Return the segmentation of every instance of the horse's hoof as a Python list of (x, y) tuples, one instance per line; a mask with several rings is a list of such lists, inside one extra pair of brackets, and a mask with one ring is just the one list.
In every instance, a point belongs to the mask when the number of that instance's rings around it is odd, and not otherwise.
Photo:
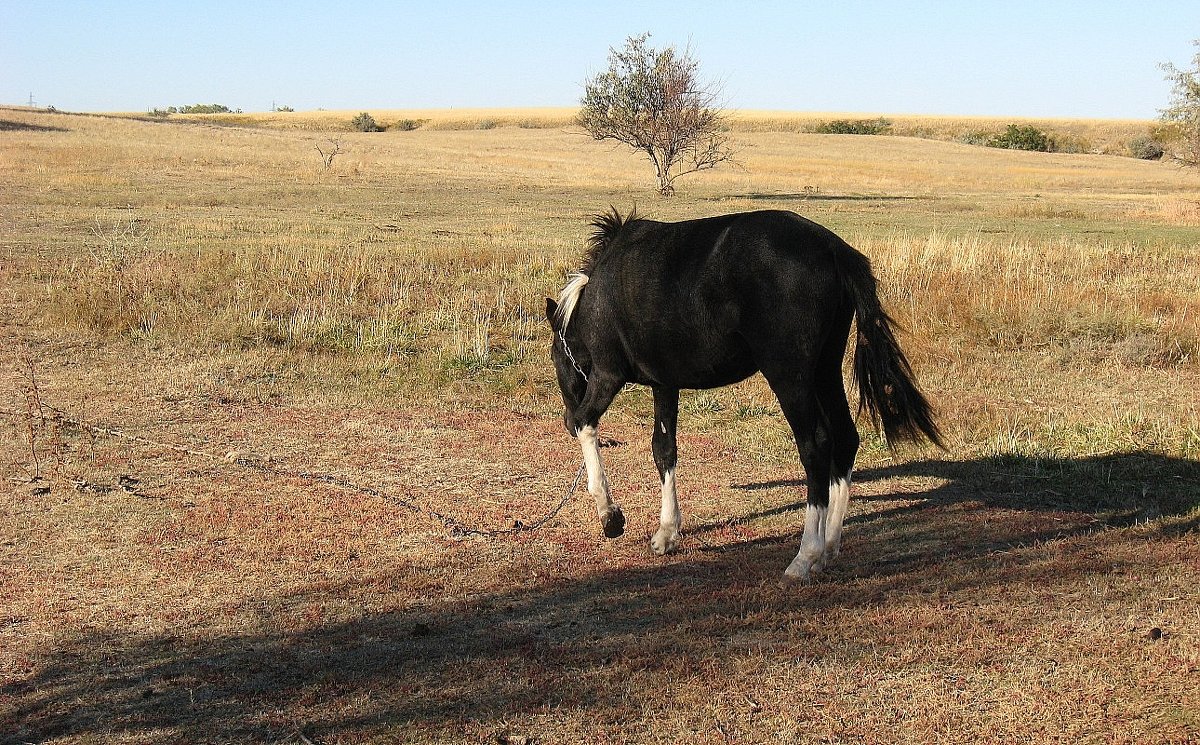
[(680, 535), (677, 529), (665, 527), (661, 527), (659, 531), (654, 535), (651, 541), (651, 547), (654, 554), (661, 556), (671, 553), (677, 550)]
[(836, 542), (837, 543), (831, 542), (827, 543), (821, 561), (823, 565), (828, 565), (833, 563), (840, 555), (840, 541)]
[(605, 537), (612, 539), (623, 535), (625, 526), (625, 519), (622, 511), (620, 507), (616, 505), (612, 505), (602, 521), (603, 530)]
[(779, 585), (784, 588), (802, 587), (813, 584), (814, 575), (808, 571), (803, 574), (794, 573), (789, 569), (779, 578)]
[(788, 566), (780, 580), (781, 584), (785, 586), (794, 586), (811, 584), (819, 573), (824, 570), (824, 561), (820, 557), (815, 562), (811, 562), (798, 558)]

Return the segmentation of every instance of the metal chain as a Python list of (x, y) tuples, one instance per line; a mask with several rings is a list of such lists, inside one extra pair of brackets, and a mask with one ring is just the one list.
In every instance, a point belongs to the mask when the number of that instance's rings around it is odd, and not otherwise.
[(294, 478), (325, 484), (371, 496), (439, 522), (455, 537), (477, 536), (494, 537), (534, 531), (542, 527), (564, 509), (577, 489), (585, 471), (586, 463), (581, 463), (572, 483), (557, 505), (535, 521), (527, 523), (518, 520), (509, 528), (498, 529), (484, 528), (468, 525), (454, 517), (400, 496), (389, 494), (370, 486), (359, 485), (338, 476), (313, 471), (285, 469), (241, 457), (220, 457), (212, 453), (154, 440), (117, 429), (86, 423), (51, 405), (39, 402), (42, 408), (52, 413), (54, 419), (75, 426), (88, 432), (165, 448), (191, 456), (201, 457), (217, 462), (225, 462), (272, 476)]
[(587, 375), (576, 360), (567, 342), (565, 335), (565, 328), (559, 332), (559, 337), (562, 343), (563, 348), (568, 359), (576, 371), (584, 378), (585, 382), (589, 382)]
[(455, 537), (477, 536), (493, 537), (537, 530), (551, 520), (565, 507), (579, 484), (585, 469), (585, 464), (581, 464), (571, 485), (558, 504), (543, 516), (529, 524), (517, 520), (510, 528), (494, 529), (470, 526), (451, 516), (403, 497), (385, 493), (373, 487), (360, 485), (334, 475), (308, 471), (284, 469), (241, 458), (231, 461), (240, 466), (274, 476), (295, 478), (332, 485), (346, 490), (359, 492), (388, 502), (441, 523)]

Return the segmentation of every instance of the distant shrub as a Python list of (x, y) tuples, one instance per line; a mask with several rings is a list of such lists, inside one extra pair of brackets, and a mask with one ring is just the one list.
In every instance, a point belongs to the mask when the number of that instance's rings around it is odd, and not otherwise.
[(902, 131), (894, 129), (891, 133), (903, 136), (922, 139), (945, 139), (937, 128), (932, 126), (910, 125)]
[(362, 132), (376, 132), (384, 130), (368, 112), (361, 112), (351, 121), (351, 125), (354, 130)]
[(496, 128), (497, 124), (494, 120), (490, 119), (482, 119), (475, 124), (475, 129), (482, 130), (488, 130)]
[(1092, 145), (1089, 141), (1081, 136), (1067, 133), (1069, 134), (1062, 134), (1051, 137), (1050, 146), (1050, 150), (1054, 152), (1073, 154), (1091, 153), (1093, 149)]
[(171, 111), (157, 108), (147, 111), (147, 116), (154, 118), (165, 119), (170, 115)]
[(421, 127), (427, 120), (401, 119), (392, 124), (390, 128), (402, 131), (412, 131)]
[(819, 123), (812, 128), (812, 133), (825, 134), (877, 135), (890, 133), (892, 126), (892, 121), (882, 118), (871, 120), (836, 120)]
[(1142, 135), (1131, 140), (1128, 144), (1128, 149), (1131, 156), (1135, 158), (1150, 160), (1160, 159), (1164, 154), (1164, 146), (1150, 135)]
[(984, 131), (974, 130), (961, 134), (958, 139), (962, 143), (971, 145), (986, 146), (991, 138), (994, 136), (994, 133)]
[(280, 106), (275, 109), (276, 112), (286, 113), (290, 112), (294, 112), (293, 108), (289, 106)]
[(989, 147), (1029, 151), (1050, 152), (1053, 148), (1053, 142), (1051, 138), (1046, 132), (1031, 125), (1025, 125), (1009, 124), (1004, 132), (991, 136), (986, 143)]
[(197, 104), (193, 105), (179, 107), (178, 112), (186, 114), (205, 114), (232, 113), (230, 108), (221, 104)]

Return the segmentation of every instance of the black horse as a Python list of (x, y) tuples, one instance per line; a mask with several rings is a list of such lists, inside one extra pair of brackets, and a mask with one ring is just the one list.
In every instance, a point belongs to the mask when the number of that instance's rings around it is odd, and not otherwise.
[(675, 485), (677, 412), (680, 388), (703, 389), (729, 385), (761, 371), (778, 399), (795, 438), (807, 480), (808, 494), (805, 527), (799, 552), (785, 572), (785, 580), (806, 580), (837, 555), (859, 439), (840, 371), (853, 319), (858, 317), (854, 367), (861, 405), (891, 443), (900, 440), (941, 442), (940, 432), (893, 332), (894, 323), (881, 307), (869, 260), (829, 230), (792, 212), (762, 211), (671, 223), (622, 216), (614, 209), (591, 222), (594, 229), (582, 266), (555, 300), (547, 299), (547, 315), (554, 332), (552, 355), (565, 407), (564, 425), (582, 444), (589, 484), (606, 537), (622, 535), (625, 517), (610, 497), (596, 436), (599, 419), (626, 382), (644, 384), (653, 389), (655, 416), (652, 451), (662, 482), (661, 526), (650, 542), (656, 554), (675, 550), (681, 524)]

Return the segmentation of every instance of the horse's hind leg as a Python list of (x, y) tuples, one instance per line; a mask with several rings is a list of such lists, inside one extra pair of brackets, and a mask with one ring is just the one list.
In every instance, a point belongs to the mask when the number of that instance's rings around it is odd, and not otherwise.
[(614, 539), (624, 533), (625, 519), (620, 506), (612, 502), (609, 485), (603, 466), (597, 429), (599, 418), (608, 407), (621, 387), (621, 382), (607, 381), (595, 373), (589, 382), (585, 396), (574, 413), (572, 424), (582, 450), (588, 477), (588, 491), (594, 498), (598, 517), (606, 537)]
[(826, 553), (827, 527), (830, 504), (831, 441), (828, 428), (811, 384), (800, 375), (763, 370), (779, 401), (783, 412), (791, 427), (806, 475), (807, 499), (805, 526), (799, 551), (784, 573), (785, 580), (805, 582), (823, 569)]
[(826, 565), (839, 555), (843, 522), (848, 509), (851, 477), (854, 462), (860, 441), (854, 421), (850, 411), (838, 365), (827, 374), (818, 376), (817, 387), (818, 400), (829, 430), (831, 463), (829, 495), (829, 510), (826, 520), (826, 544), (824, 557)]
[(681, 522), (676, 488), (675, 473), (677, 459), (676, 434), (679, 393), (677, 389), (657, 388), (653, 389), (655, 416), (652, 444), (653, 454), (662, 485), (662, 504), (660, 516), (660, 527), (651, 540), (652, 551), (659, 556), (675, 551), (679, 541)]

